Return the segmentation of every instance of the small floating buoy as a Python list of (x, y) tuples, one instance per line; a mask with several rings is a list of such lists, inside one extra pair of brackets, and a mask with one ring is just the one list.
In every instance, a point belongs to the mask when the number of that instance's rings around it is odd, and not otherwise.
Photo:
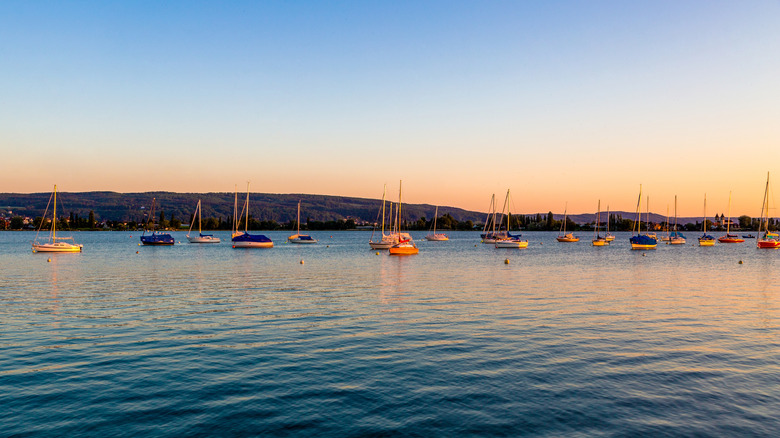
[(49, 258), (48, 257), (47, 262), (51, 262), (51, 258)]
[(509, 264), (509, 259), (505, 259), (504, 262), (504, 264)]
[(646, 253), (643, 253), (642, 256), (645, 257), (646, 257)]
[(540, 242), (540, 245), (543, 245), (543, 242)]
[(300, 264), (304, 265), (302, 264), (304, 264), (304, 260), (302, 258), (300, 261)]
[(326, 248), (329, 248), (329, 245), (326, 245)]
[(479, 245), (476, 244), (473, 246), (477, 247)]
[(136, 254), (139, 254), (139, 251), (136, 251)]
[(138, 246), (141, 246), (141, 243), (138, 243)]
[(377, 251), (376, 254), (377, 255), (381, 254)]
[(330, 236), (331, 240), (333, 237), (331, 234)]
[(743, 264), (743, 261), (741, 260), (739, 260), (738, 264)]

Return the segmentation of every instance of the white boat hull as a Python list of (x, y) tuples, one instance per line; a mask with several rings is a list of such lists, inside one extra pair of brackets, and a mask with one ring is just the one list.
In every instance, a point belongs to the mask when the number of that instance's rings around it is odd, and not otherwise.
[(61, 242), (56, 243), (36, 244), (31, 245), (33, 252), (81, 252), (84, 245), (78, 244), (72, 244)]
[(318, 239), (309, 239), (303, 240), (305, 239), (291, 238), (293, 239), (288, 239), (289, 242), (295, 244), (314, 244), (318, 243)]
[(432, 235), (427, 235), (426, 234), (425, 239), (429, 241), (447, 241), (449, 240), (448, 236), (447, 236), (443, 234), (434, 234)]
[(233, 242), (233, 248), (273, 248), (273, 242)]
[(188, 241), (191, 243), (220, 243), (221, 241), (220, 239), (212, 236), (187, 236)]
[(528, 241), (503, 240), (495, 241), (495, 248), (527, 248), (528, 244)]

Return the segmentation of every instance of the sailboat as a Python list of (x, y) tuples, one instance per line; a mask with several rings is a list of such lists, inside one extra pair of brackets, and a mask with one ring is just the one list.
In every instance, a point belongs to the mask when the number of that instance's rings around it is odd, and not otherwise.
[(675, 219), (674, 228), (672, 232), (670, 233), (669, 240), (666, 244), (673, 245), (681, 245), (686, 243), (686, 240), (683, 234), (678, 231), (677, 203), (677, 197), (675, 194), (675, 202), (674, 213)]
[[(642, 250), (655, 249), (657, 245), (657, 239), (641, 233), (641, 203), (642, 187), (640, 183), (640, 188), (637, 206), (637, 217), (632, 230), (632, 237), (628, 240), (630, 240), (632, 250)], [(633, 235), (634, 231), (638, 234)]]
[(704, 206), (703, 229), (703, 235), (698, 238), (699, 246), (714, 246), (716, 240), (713, 236), (706, 234), (706, 224), (707, 220), (706, 213), (706, 195), (705, 193), (704, 202)]
[[(757, 247), (762, 248), (773, 249), (780, 248), (780, 234), (769, 231), (768, 227), (769, 225), (768, 217), (769, 203), (769, 172), (767, 175), (767, 180), (764, 198), (762, 206), (761, 217), (759, 225), (759, 236), (757, 239)], [(761, 235), (762, 228), (764, 230), (764, 234), (762, 237)]]
[(441, 233), (436, 234), (436, 229), (438, 213), (438, 206), (436, 206), (433, 225), (433, 232), (425, 236), (425, 239), (429, 241), (448, 241), (449, 237), (445, 234)]
[(646, 235), (651, 238), (658, 240), (657, 235), (654, 231), (651, 231), (650, 224), (650, 215), (649, 200), (649, 196), (646, 196)]
[[(202, 233), (202, 222), (201, 205), (201, 201), (199, 198), (196, 208), (191, 225), (188, 232), (186, 236), (190, 243), (220, 243), (220, 239), (211, 235)], [(198, 236), (191, 236), (192, 231), (196, 218), (198, 222)]]
[(32, 252), (81, 252), (83, 247), (82, 244), (63, 242), (63, 240), (72, 240), (72, 237), (57, 237), (56, 232), (56, 226), (57, 218), (56, 214), (57, 192), (57, 188), (54, 184), (54, 188), (51, 196), (49, 202), (53, 201), (53, 212), (51, 228), (49, 236), (49, 241), (45, 243), (38, 242), (38, 235), (45, 222), (46, 214), (48, 210), (48, 204), (44, 214), (43, 219), (32, 244)]
[(249, 211), (249, 183), (247, 183), (247, 191), (246, 200), (242, 212), (246, 211), (245, 222), (245, 231), (237, 231), (240, 224), (239, 214), (237, 215), (237, 192), (236, 190), (234, 205), (234, 220), (231, 238), (233, 248), (269, 248), (273, 247), (273, 241), (264, 235), (252, 235), (248, 233)]
[(578, 242), (580, 238), (575, 236), (571, 233), (566, 233), (567, 211), (567, 204), (566, 204), (564, 213), (564, 217), (562, 222), (561, 229), (557, 238), (556, 238), (558, 242)]
[[(496, 236), (495, 244), (495, 248), (527, 248), (529, 241), (520, 239), (521, 235), (514, 235), (510, 234), (511, 218), (510, 208), (511, 202), (510, 191), (508, 188), (504, 206), (501, 216), (503, 222), (504, 211), (507, 211), (507, 227), (505, 233), (500, 233), (500, 235)], [(501, 227), (499, 223), (499, 231)]]
[(483, 230), (482, 234), (481, 232), (482, 243), (487, 244), (495, 244), (497, 239), (496, 222), (496, 213), (497, 206), (495, 200), (495, 194), (492, 194), (491, 200)]
[(600, 201), (599, 199), (597, 209), (597, 215), (594, 230), (594, 237), (592, 240), (592, 246), (608, 246), (609, 242), (606, 238), (601, 236), (598, 232), (599, 227), (600, 223)]
[(727, 220), (727, 232), (725, 236), (718, 238), (718, 241), (722, 243), (740, 243), (744, 242), (744, 239), (739, 237), (739, 235), (734, 234), (730, 234), (731, 212), (730, 207), (731, 209), (731, 190), (729, 194), (729, 199), (728, 210), (729, 216)]
[(313, 239), (310, 235), (300, 234), (300, 205), (301, 203), (299, 199), (297, 213), (297, 229), (296, 234), (288, 237), (288, 242), (296, 244), (315, 244), (319, 241), (317, 239)]
[(667, 204), (667, 216), (664, 228), (666, 235), (660, 238), (660, 240), (668, 243), (671, 239), (670, 228), (669, 206)]
[(607, 242), (611, 242), (615, 240), (615, 236), (609, 233), (610, 216), (609, 209), (609, 204), (607, 207), (606, 217), (607, 215), (606, 225), (605, 238)]
[[(372, 249), (381, 249), (383, 250), (388, 249), (399, 241), (398, 234), (392, 231), (390, 234), (385, 234), (385, 221), (386, 215), (385, 211), (386, 193), (386, 184), (383, 191), (382, 204), (380, 211), (382, 216), (381, 223), (381, 235), (380, 239), (375, 241), (374, 238), (375, 228), (372, 233), (369, 244)], [(391, 218), (390, 222), (392, 223), (392, 204), (391, 202), (389, 218)]]
[(143, 245), (157, 246), (174, 245), (175, 241), (171, 235), (167, 233), (159, 233), (155, 231), (154, 213), (156, 198), (153, 198), (153, 200), (149, 215), (149, 222), (151, 222), (151, 234), (147, 235), (146, 222), (144, 225), (144, 231), (140, 239)]
[(402, 194), (402, 185), (399, 181), (399, 199), (396, 210), (396, 229), (398, 233), (399, 242), (389, 247), (389, 255), (409, 255), (418, 254), (419, 250), (409, 233), (400, 233), (401, 218)]

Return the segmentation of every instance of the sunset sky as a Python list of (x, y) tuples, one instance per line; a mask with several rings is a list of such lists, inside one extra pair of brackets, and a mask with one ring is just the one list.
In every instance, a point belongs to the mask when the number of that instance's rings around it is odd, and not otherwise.
[(46, 192), (56, 183), (61, 191), (137, 191), (226, 192), (251, 180), (254, 192), (323, 194), (379, 198), (386, 182), (395, 199), (399, 179), (404, 179), (404, 200), (486, 211), (492, 192), (501, 197), (511, 187), (517, 213), (562, 212), (566, 201), (570, 213), (594, 212), (599, 198), (612, 209), (634, 210), (640, 182), (654, 212), (663, 213), (678, 194), (680, 216), (700, 216), (706, 191), (709, 214), (726, 213), (729, 190), (733, 191), (733, 214), (758, 215), (768, 170), (780, 182), (780, 1), (559, 1), (460, 2), (448, 1), (221, 2), (0, 1), (0, 192)]

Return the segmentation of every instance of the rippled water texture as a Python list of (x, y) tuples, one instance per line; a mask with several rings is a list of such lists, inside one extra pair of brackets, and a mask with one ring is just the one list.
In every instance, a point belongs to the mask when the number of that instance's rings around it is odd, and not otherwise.
[(454, 233), (450, 242), (419, 242), (419, 256), (394, 257), (368, 250), (366, 232), (319, 233), (319, 246), (297, 246), (284, 243), (287, 233), (268, 233), (277, 245), (271, 250), (231, 249), (229, 244), (210, 245), (178, 244), (173, 247), (139, 247), (137, 233), (74, 233), (86, 250), (80, 254), (31, 254), (29, 233), (0, 232), (0, 435), (75, 436), (209, 435), (384, 436), (528, 435), (538, 436), (776, 436), (780, 429), (780, 370), (778, 284), (779, 251), (758, 250), (750, 243), (701, 248), (690, 244), (644, 252), (631, 251), (625, 234), (607, 248), (591, 248), (586, 232), (577, 244), (557, 243), (553, 233), (527, 233), (531, 244), (526, 250), (498, 250), (478, 243), (478, 233)]

